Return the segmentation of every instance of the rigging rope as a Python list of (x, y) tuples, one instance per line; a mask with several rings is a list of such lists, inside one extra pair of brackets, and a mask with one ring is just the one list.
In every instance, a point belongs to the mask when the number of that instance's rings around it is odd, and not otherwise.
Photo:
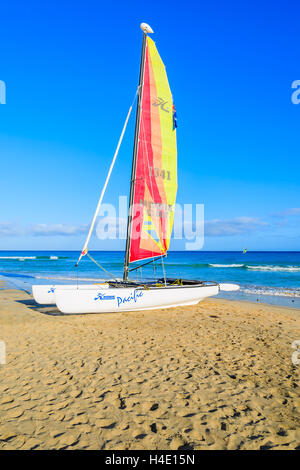
[(105, 183), (100, 196), (90, 227), (83, 249), (80, 254), (77, 264), (78, 265), (81, 260), (82, 256), (86, 255), (88, 250), (88, 244), (93, 231), (94, 227), (99, 211), (102, 201), (105, 192), (116, 160), (119, 150), (120, 146), (122, 142), (129, 118), (135, 101), (139, 90), (138, 86), (132, 104), (129, 109), (118, 143), (117, 147), (106, 178)]
[(116, 281), (117, 281), (117, 279), (113, 274), (108, 271), (102, 266), (87, 252), (87, 255), (91, 260), (92, 261), (100, 268), (111, 277)]

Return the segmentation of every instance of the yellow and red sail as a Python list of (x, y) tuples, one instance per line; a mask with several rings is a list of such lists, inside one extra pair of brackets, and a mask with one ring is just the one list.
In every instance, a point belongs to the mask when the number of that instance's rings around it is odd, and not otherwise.
[(174, 123), (173, 101), (164, 65), (152, 39), (147, 37), (144, 68), (144, 81), (142, 89), (138, 144), (134, 190), (134, 195), (130, 241), (130, 253), (129, 262), (145, 259), (165, 254), (169, 246), (172, 230), (177, 188), (177, 158), (176, 129)]

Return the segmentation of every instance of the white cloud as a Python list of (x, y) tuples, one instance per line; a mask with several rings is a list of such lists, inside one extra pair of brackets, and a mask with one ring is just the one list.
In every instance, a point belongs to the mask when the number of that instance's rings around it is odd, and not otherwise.
[(35, 236), (70, 236), (86, 234), (88, 229), (88, 225), (83, 225), (75, 226), (63, 224), (55, 224), (51, 225), (45, 224), (37, 224), (29, 227), (28, 233)]
[(299, 216), (300, 216), (300, 208), (288, 208), (288, 209), (275, 213), (272, 214), (272, 216), (279, 217)]
[(0, 222), (0, 237), (25, 236), (31, 236), (29, 235), (38, 236), (73, 236), (85, 234), (87, 233), (88, 227), (87, 225), (83, 225), (75, 226), (64, 224), (35, 224), (31, 226), (27, 227), (21, 227), (17, 224), (9, 222)]
[(0, 222), (0, 237), (11, 236), (17, 236), (22, 234), (23, 233), (19, 226), (16, 224), (9, 222)]
[(265, 228), (270, 225), (266, 222), (265, 222), (258, 218), (242, 216), (232, 219), (223, 219), (225, 220), (218, 219), (210, 220), (205, 223), (205, 236), (232, 236), (256, 231), (259, 229)]

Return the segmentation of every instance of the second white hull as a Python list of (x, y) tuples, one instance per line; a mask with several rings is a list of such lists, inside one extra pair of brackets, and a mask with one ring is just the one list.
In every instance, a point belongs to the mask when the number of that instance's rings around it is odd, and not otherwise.
[(38, 304), (51, 305), (55, 305), (56, 303), (55, 293), (57, 288), (61, 290), (66, 290), (83, 289), (87, 290), (91, 289), (94, 290), (99, 288), (104, 289), (108, 288), (108, 283), (100, 283), (98, 284), (72, 285), (32, 285), (32, 291), (34, 299)]

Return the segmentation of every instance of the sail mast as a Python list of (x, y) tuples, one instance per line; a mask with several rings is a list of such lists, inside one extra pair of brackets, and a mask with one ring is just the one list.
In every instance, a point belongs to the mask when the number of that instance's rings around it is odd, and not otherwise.
[(136, 166), (140, 125), (141, 105), (142, 101), (143, 87), (144, 78), (145, 60), (147, 33), (153, 33), (152, 29), (146, 23), (142, 23), (141, 28), (143, 31), (143, 37), (141, 59), (140, 65), (139, 86), (139, 92), (136, 117), (135, 130), (134, 143), (132, 164), (131, 179), (130, 189), (129, 204), (128, 214), (127, 229), (127, 233), (125, 255), (123, 278), (124, 281), (127, 281), (128, 277), (129, 258), (132, 221), (133, 206), (134, 196), (134, 190), (136, 170)]

